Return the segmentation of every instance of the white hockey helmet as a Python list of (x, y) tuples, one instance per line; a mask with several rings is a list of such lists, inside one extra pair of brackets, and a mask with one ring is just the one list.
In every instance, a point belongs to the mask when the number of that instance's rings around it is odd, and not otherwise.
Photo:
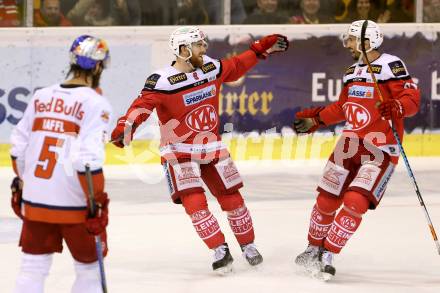
[[(177, 29), (170, 35), (169, 45), (174, 55), (180, 58), (187, 60), (192, 56), (191, 48), (191, 44), (202, 40), (207, 48), (207, 42), (206, 38), (207, 38), (206, 34), (198, 28), (194, 26), (185, 26)], [(190, 54), (187, 58), (180, 56), (180, 46), (186, 46), (189, 50)]]
[[(383, 41), (383, 35), (379, 27), (374, 21), (368, 20), (368, 24), (365, 33), (365, 39), (368, 39), (370, 43), (370, 48), (366, 51), (369, 52), (379, 48)], [(343, 44), (346, 48), (346, 41), (349, 36), (354, 36), (357, 40), (357, 50), (361, 53), (361, 36), (362, 26), (365, 20), (359, 20), (351, 23), (351, 24), (346, 34), (343, 35)]]

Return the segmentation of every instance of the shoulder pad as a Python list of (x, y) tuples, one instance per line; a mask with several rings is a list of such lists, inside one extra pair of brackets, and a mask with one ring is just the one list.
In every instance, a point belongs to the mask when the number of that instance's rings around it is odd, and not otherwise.
[(161, 75), (154, 73), (155, 74), (151, 74), (147, 79), (144, 86), (144, 89), (149, 89), (151, 90), (155, 88), (158, 81)]
[(406, 69), (405, 66), (401, 60), (396, 60), (389, 63), (388, 64), (388, 65), (392, 73), (395, 77), (398, 77), (407, 76), (408, 74)]

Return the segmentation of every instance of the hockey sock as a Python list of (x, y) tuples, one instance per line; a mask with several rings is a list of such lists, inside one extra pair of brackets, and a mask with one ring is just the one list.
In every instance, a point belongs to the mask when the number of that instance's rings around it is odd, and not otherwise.
[(88, 263), (83, 263), (75, 261), (74, 263), (76, 275), (75, 283), (73, 284), (71, 293), (101, 293), (102, 291), (98, 262)]
[(236, 209), (227, 212), (227, 217), (231, 228), (239, 244), (242, 245), (248, 244), (253, 242), (255, 237), (254, 234), (252, 219), (248, 209), (244, 205)]
[(352, 191), (347, 191), (344, 195), (344, 206), (338, 213), (329, 231), (324, 243), (324, 247), (328, 250), (334, 253), (339, 253), (350, 238), (358, 228), (362, 220), (362, 216), (368, 209), (369, 203), (368, 199), (358, 192)]
[(312, 210), (309, 227), (308, 238), (309, 243), (316, 246), (323, 246), (323, 241), (325, 237), (326, 237), (331, 226), (335, 216), (335, 212), (328, 214), (320, 211), (316, 203)]
[(186, 212), (190, 217), (192, 221), (194, 227), (199, 236), (205, 243), (210, 249), (217, 247), (225, 242), (225, 238), (222, 232), (221, 232), (219, 224), (213, 214), (208, 210), (208, 206), (206, 201), (206, 197), (204, 193), (193, 193), (181, 197), (182, 202)]
[(200, 238), (201, 238), (210, 249), (217, 247), (225, 242), (225, 238), (223, 233), (221, 232), (219, 224), (217, 220), (214, 216), (210, 211), (206, 209), (207, 210), (200, 210), (190, 215), (193, 225)]
[(362, 221), (362, 217), (355, 216), (344, 207), (344, 208), (340, 210), (336, 217), (326, 238), (324, 243), (324, 247), (328, 250), (334, 253), (339, 253), (344, 246), (357, 229)]
[(16, 285), (14, 293), (26, 293), (30, 292), (35, 293), (44, 293), (44, 285), (45, 279), (49, 272), (52, 262), (52, 254), (33, 255), (31, 254), (23, 253), (20, 271), (16, 281)]

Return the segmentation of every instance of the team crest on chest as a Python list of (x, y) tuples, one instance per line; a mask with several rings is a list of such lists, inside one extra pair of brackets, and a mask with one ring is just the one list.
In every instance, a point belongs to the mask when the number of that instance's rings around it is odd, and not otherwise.
[(359, 130), (365, 127), (369, 124), (371, 120), (371, 116), (368, 110), (364, 107), (362, 105), (350, 102), (348, 102), (343, 105), (343, 108), (345, 115), (347, 123), (346, 124), (346, 128), (350, 130)]
[(186, 115), (185, 121), (188, 127), (193, 130), (197, 132), (205, 132), (213, 130), (217, 125), (218, 120), (218, 116), (215, 109), (212, 105), (206, 104), (208, 105), (203, 105), (195, 109)]

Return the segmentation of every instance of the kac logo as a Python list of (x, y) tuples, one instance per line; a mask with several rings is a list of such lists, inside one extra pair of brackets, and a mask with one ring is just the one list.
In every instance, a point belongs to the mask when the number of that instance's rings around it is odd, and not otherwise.
[(186, 118), (186, 123), (189, 128), (197, 132), (205, 132), (213, 130), (217, 125), (218, 121), (218, 117), (217, 113), (215, 109), (212, 105), (202, 105), (189, 113)]
[(367, 109), (361, 105), (355, 103), (349, 102), (348, 102), (343, 105), (343, 109), (345, 114), (346, 120), (347, 121), (346, 128), (350, 130), (359, 130), (365, 127), (369, 124), (371, 120), (371, 116)]

